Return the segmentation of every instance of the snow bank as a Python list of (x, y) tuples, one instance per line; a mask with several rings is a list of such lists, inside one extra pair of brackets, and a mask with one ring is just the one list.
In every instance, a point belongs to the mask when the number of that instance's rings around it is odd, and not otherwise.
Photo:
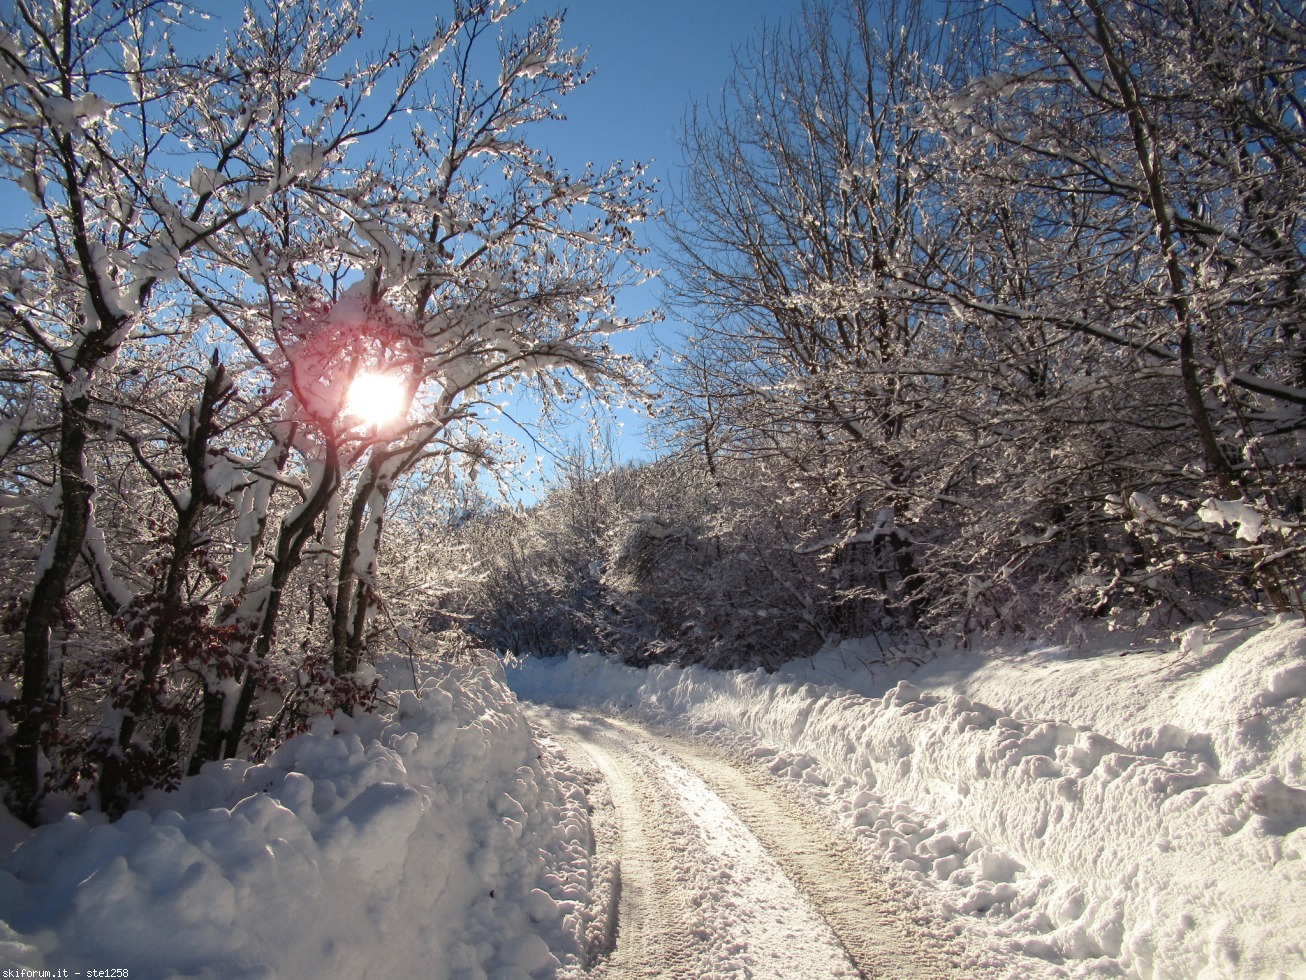
[(590, 916), (588, 869), (592, 843), (583, 791), (558, 760), (536, 743), (496, 664), (444, 669), (386, 715), (346, 718), (289, 741), (263, 764), (212, 764), (174, 794), (158, 795), (111, 825), (98, 816), (70, 816), (32, 832), (6, 817), (0, 839), (0, 966), (34, 969), (129, 969), (134, 977), (542, 977), (581, 963)]
[(659, 724), (683, 726), (748, 752), (832, 807), (870, 850), (936, 894), (943, 913), (980, 948), (1001, 950), (999, 958), (977, 954), (976, 967), (1008, 966), (1013, 975), (1029, 975), (1031, 956), (1045, 975), (1122, 975), (1146, 977), (1306, 976), (1306, 790), (1301, 789), (1306, 753), (1301, 711), (1306, 688), (1306, 629), (1297, 620), (1237, 629), (1189, 631), (1180, 641), (1143, 648), (1041, 649), (986, 658), (958, 653), (894, 671), (862, 666), (852, 645), (770, 675), (667, 668), (636, 672), (590, 656), (526, 663), (509, 678), (523, 698), (620, 709)]

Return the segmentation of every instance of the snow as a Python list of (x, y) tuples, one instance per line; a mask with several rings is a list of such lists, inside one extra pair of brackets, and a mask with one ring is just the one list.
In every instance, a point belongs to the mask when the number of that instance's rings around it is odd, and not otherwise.
[(213, 194), (226, 182), (224, 176), (217, 171), (197, 162), (189, 178), (189, 186), (196, 195)]
[[(393, 687), (402, 671), (389, 669), (393, 707), (374, 715), (323, 720), (263, 761), (216, 764), (110, 823), (98, 815), (70, 815), (32, 831), (0, 811), (0, 968), (63, 970), (73, 963), (132, 969), (133, 975), (215, 977), (393, 976), (518, 978), (581, 975), (611, 912), (586, 797), (598, 776), (532, 730), (509, 685), (523, 698), (628, 717), (746, 759), (842, 825), (865, 857), (918, 899), (910, 911), (957, 939), (964, 969), (972, 976), (1306, 977), (1306, 733), (1299, 721), (1306, 690), (1306, 627), (1298, 620), (1229, 619), (1152, 642), (1112, 634), (1079, 646), (995, 646), (982, 651), (899, 651), (851, 640), (771, 674), (663, 667), (637, 671), (591, 655), (522, 662), (505, 674), (495, 662), (434, 666), (414, 691)], [(714, 879), (713, 914), (759, 907), (748, 876)], [(728, 813), (704, 816), (711, 833), (729, 832)]]
[(1130, 648), (1116, 638), (1093, 647), (957, 652), (888, 669), (876, 649), (850, 642), (772, 674), (663, 668), (637, 672), (590, 655), (524, 663), (510, 678), (524, 698), (622, 713), (740, 750), (805, 791), (861, 840), (863, 848), (933, 899), (936, 914), (956, 928), (972, 948), (972, 967), (1017, 976), (1115, 975), (1149, 977), (1306, 976), (1306, 830), (1306, 737), (1299, 720), (1306, 687), (1306, 630), (1298, 619), (1268, 623), (1237, 623), (1190, 631), (1176, 641)]
[[(1209, 524), (1224, 526), (1237, 526), (1236, 537), (1254, 545), (1259, 541), (1265, 521), (1264, 515), (1244, 499), (1227, 501), (1209, 497), (1198, 511), (1198, 518)], [(1270, 525), (1276, 530), (1283, 530), (1285, 526), (1282, 521), (1270, 520)]]
[(290, 172), (295, 176), (304, 175), (313, 176), (322, 169), (326, 162), (326, 149), (313, 143), (300, 143), (291, 147), (288, 163)]
[(93, 563), (96, 577), (101, 587), (112, 600), (118, 609), (124, 609), (133, 600), (133, 593), (114, 573), (108, 548), (105, 542), (103, 532), (96, 522), (94, 497), (89, 511), (84, 543), (85, 551)]
[(60, 970), (75, 964), (130, 969), (133, 976), (268, 977), (548, 977), (580, 959), (587, 925), (589, 828), (583, 793), (561, 763), (536, 743), (496, 664), (443, 669), (385, 714), (329, 721), (287, 743), (262, 764), (235, 762), (209, 766), (174, 794), (159, 794), (111, 825), (96, 815), (72, 815), (31, 832), (4, 814), (0, 832), (0, 970), (7, 968)]

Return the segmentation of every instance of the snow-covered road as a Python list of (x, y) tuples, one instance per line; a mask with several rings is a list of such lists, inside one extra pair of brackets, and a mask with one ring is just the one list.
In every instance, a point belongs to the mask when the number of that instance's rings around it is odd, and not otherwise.
[(803, 806), (798, 797), (741, 761), (598, 712), (533, 708), (533, 722), (553, 736), (576, 762), (591, 762), (601, 775), (611, 809), (601, 804), (594, 817), (599, 849), (610, 849), (616, 870), (614, 894), (619, 894), (613, 950), (592, 975), (608, 977), (870, 977), (951, 977), (945, 945), (913, 923), (890, 888), (868, 875), (852, 841)]
[[(1101, 977), (1182, 978), (1306, 977), (1306, 730), (1300, 723), (1306, 691), (1306, 629), (1297, 618), (1230, 620), (1220, 627), (1193, 627), (1174, 640), (1136, 641), (1093, 649), (1050, 646), (1001, 652), (935, 654), (923, 664), (879, 665), (883, 651), (852, 642), (772, 674), (666, 667), (637, 670), (591, 655), (525, 662), (507, 675), (520, 699), (621, 719), (600, 723), (593, 714), (574, 716), (604, 736), (599, 745), (626, 744), (664, 805), (723, 829), (674, 768), (690, 770), (759, 841), (865, 974), (880, 972), (829, 896), (849, 896), (860, 922), (866, 906), (892, 911), (959, 974), (1016, 980)], [(667, 878), (690, 877), (696, 896), (691, 926), (710, 929), (716, 883), (695, 884), (696, 856), (687, 845)], [(788, 844), (844, 838), (856, 851), (824, 865), (785, 855)], [(853, 888), (833, 877), (838, 869), (859, 869), (866, 880)], [(754, 902), (731, 882), (720, 893), (742, 906)], [(760, 927), (735, 941), (757, 956)], [(632, 722), (661, 733), (629, 742)], [(881, 948), (881, 929), (874, 925), (866, 949)], [(695, 829), (710, 854), (715, 831)]]
[(63, 970), (70, 962), (113, 964), (140, 976), (465, 978), (704, 977), (960, 976), (998, 980), (1306, 978), (1306, 625), (1287, 618), (1191, 628), (1175, 643), (937, 655), (924, 665), (884, 666), (852, 643), (772, 674), (665, 667), (637, 671), (592, 654), (517, 663), (506, 674), (495, 659), (431, 665), (415, 689), (394, 688), (392, 709), (323, 719), (261, 761), (217, 764), (115, 820), (73, 812), (33, 830), (0, 811), (0, 970)]

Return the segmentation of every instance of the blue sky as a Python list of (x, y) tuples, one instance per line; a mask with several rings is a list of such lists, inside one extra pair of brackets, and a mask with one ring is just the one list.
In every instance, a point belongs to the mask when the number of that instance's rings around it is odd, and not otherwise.
[[(561, 163), (606, 162), (614, 159), (647, 161), (663, 188), (673, 179), (681, 161), (677, 135), (689, 104), (713, 101), (732, 70), (734, 53), (764, 26), (787, 22), (801, 10), (801, 0), (573, 0), (566, 4), (565, 35), (568, 43), (588, 50), (587, 65), (596, 72), (590, 83), (570, 95), (564, 107), (568, 121), (547, 134), (547, 147)], [(624, 437), (617, 448), (629, 459), (643, 455), (642, 419), (624, 411), (618, 415)], [(658, 290), (655, 284), (626, 296), (624, 312), (635, 314), (656, 303)], [(670, 319), (652, 328), (658, 340), (673, 342), (680, 325)], [(530, 0), (520, 14), (546, 14), (562, 5)], [(656, 338), (640, 338), (647, 349)], [(645, 231), (655, 237), (656, 227)]]
[(678, 158), (675, 135), (689, 101), (711, 99), (731, 71), (733, 53), (765, 23), (785, 22), (800, 10), (799, 0), (577, 0), (562, 5), (530, 0), (521, 13), (542, 13), (566, 6), (565, 34), (569, 43), (589, 50), (588, 65), (597, 72), (592, 82), (568, 98), (568, 132), (557, 137), (559, 150), (575, 151), (587, 159), (656, 159), (656, 168), (665, 175)]
[[(567, 3), (529, 0), (517, 16), (527, 21), (563, 8), (566, 12), (564, 34), (568, 44), (588, 51), (587, 64), (595, 73), (590, 83), (568, 96), (563, 108), (568, 121), (548, 130), (542, 141), (560, 163), (576, 166), (588, 161), (637, 160), (650, 164), (650, 171), (663, 188), (674, 178), (681, 161), (677, 135), (691, 102), (713, 102), (733, 68), (734, 53), (766, 25), (785, 24), (801, 10), (801, 0), (573, 0)], [(643, 419), (624, 410), (615, 416), (620, 425), (617, 449), (624, 460), (644, 457)], [(625, 342), (651, 350), (658, 342), (673, 343), (681, 325), (670, 318)], [(622, 313), (636, 315), (657, 304), (658, 290), (655, 283), (624, 296)], [(572, 439), (584, 438), (585, 426), (579, 423), (563, 433)], [(657, 235), (656, 226), (644, 230), (650, 239)]]

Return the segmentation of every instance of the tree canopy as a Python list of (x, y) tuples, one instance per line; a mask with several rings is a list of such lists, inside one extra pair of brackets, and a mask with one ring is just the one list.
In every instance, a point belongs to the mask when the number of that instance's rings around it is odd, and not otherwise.
[[(8, 219), (0, 278), (4, 481), (5, 602), (11, 637), (2, 766), (12, 808), (31, 821), (49, 794), (118, 809), (147, 785), (166, 785), (214, 758), (264, 751), (319, 713), (368, 701), (373, 686), (360, 657), (383, 595), (378, 564), (387, 509), (403, 483), (493, 455), (480, 423), (491, 392), (527, 384), (548, 400), (620, 392), (640, 383), (640, 365), (610, 348), (608, 337), (628, 324), (614, 313), (614, 291), (639, 277), (630, 227), (648, 215), (649, 196), (638, 165), (566, 172), (531, 141), (536, 124), (560, 118), (560, 101), (587, 78), (580, 53), (563, 45), (560, 16), (523, 21), (516, 2), (462, 0), (424, 36), (378, 39), (368, 35), (359, 2), (250, 3), (223, 33), (189, 34), (180, 24), (195, 13), (171, 2), (18, 1), (2, 16), (0, 175), (29, 199), (30, 209)], [(356, 381), (395, 391), (389, 418), (371, 417)]]

